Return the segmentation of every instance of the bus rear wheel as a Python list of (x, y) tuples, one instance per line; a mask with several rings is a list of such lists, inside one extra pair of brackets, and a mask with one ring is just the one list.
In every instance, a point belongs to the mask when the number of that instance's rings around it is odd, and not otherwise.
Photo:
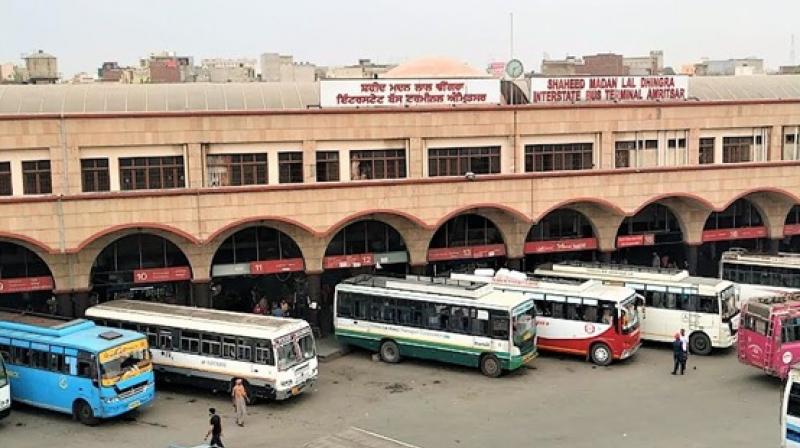
[(712, 346), (709, 337), (705, 334), (701, 332), (696, 332), (690, 336), (689, 342), (690, 348), (692, 353), (697, 355), (706, 356), (710, 354), (712, 350)]
[(396, 363), (400, 361), (400, 351), (398, 346), (393, 340), (387, 340), (383, 341), (380, 347), (380, 356), (383, 361), (389, 363)]
[(492, 378), (496, 378), (500, 376), (502, 372), (502, 368), (500, 362), (496, 356), (491, 354), (483, 356), (480, 361), (480, 368), (482, 373), (486, 376)]
[(593, 363), (600, 366), (606, 366), (610, 364), (612, 360), (612, 354), (610, 348), (604, 343), (598, 343), (593, 345), (590, 351), (590, 358)]
[(79, 400), (75, 403), (73, 411), (77, 419), (83, 424), (89, 426), (93, 426), (98, 423), (98, 419), (94, 416), (93, 411), (91, 407), (85, 400)]

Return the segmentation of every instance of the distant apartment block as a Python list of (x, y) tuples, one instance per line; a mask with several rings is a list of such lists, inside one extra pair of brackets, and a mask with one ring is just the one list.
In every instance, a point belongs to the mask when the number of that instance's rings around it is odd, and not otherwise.
[(648, 56), (634, 57), (625, 57), (621, 55), (612, 53), (603, 53), (592, 55), (586, 55), (581, 58), (573, 56), (568, 56), (564, 59), (557, 60), (543, 59), (541, 66), (541, 74), (548, 76), (559, 76), (582, 75), (590, 76), (597, 75), (623, 76), (628, 75), (649, 75), (662, 74), (664, 71), (662, 50), (650, 51)]
[(202, 82), (222, 83), (225, 82), (251, 82), (256, 80), (256, 59), (241, 58), (235, 59), (216, 58), (214, 59), (202, 59), (198, 75), (197, 81)]
[(704, 60), (694, 65), (694, 76), (731, 76), (754, 75), (765, 74), (763, 59), (751, 57), (747, 58), (722, 60)]
[(308, 62), (300, 63), (295, 63), (292, 55), (281, 55), (277, 53), (264, 53), (260, 57), (261, 80), (265, 82), (314, 82), (317, 77), (317, 66)]

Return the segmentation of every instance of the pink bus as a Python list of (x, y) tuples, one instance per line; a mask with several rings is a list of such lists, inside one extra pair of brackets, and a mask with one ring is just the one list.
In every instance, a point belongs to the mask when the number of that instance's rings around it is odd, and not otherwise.
[(785, 296), (754, 298), (742, 305), (741, 323), (737, 337), (737, 351), (740, 362), (757, 367), (774, 376), (785, 379), (792, 367), (800, 361), (800, 294), (791, 294)]

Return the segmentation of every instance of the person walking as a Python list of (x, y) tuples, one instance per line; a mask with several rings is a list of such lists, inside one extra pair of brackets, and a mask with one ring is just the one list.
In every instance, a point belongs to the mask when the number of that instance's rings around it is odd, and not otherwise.
[(242, 379), (237, 379), (231, 393), (232, 400), (236, 415), (236, 424), (243, 428), (247, 411), (246, 407), (250, 400), (245, 387), (244, 387)]
[(676, 375), (680, 366), (680, 374), (684, 375), (686, 364), (686, 358), (680, 333), (676, 333), (674, 340), (672, 344), (673, 350), (674, 365), (673, 370), (671, 373), (672, 375)]
[(685, 329), (681, 328), (680, 333), (682, 345), (683, 355), (683, 362), (684, 366), (685, 366), (688, 360), (689, 348), (689, 341), (687, 336), (686, 335)]
[(209, 408), (208, 412), (209, 412), (210, 419), (209, 421), (210, 427), (205, 437), (204, 436), (204, 441), (211, 437), (209, 444), (209, 447), (224, 448), (224, 444), (223, 444), (221, 439), (222, 435), (222, 428), (221, 421), (220, 417), (216, 413), (215, 408)]

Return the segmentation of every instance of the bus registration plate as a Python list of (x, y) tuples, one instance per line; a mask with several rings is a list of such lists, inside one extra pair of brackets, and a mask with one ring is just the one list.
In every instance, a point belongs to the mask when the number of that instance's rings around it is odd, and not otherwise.
[(128, 405), (128, 409), (131, 410), (136, 408), (140, 406), (141, 405), (140, 401), (137, 400), (132, 402)]

